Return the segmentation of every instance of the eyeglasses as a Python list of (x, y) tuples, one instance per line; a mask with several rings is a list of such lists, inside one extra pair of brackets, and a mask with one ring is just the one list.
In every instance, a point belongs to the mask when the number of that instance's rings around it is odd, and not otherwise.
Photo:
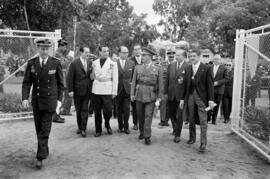
[(227, 64), (224, 66), (229, 66), (227, 67), (233, 66), (231, 64)]

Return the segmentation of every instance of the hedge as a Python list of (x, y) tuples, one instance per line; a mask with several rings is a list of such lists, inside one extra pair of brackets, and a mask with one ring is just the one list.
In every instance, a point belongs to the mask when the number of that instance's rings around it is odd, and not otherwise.
[(31, 111), (31, 108), (25, 109), (22, 106), (22, 102), (21, 95), (14, 93), (1, 93), (0, 96), (0, 112), (6, 113), (10, 113), (21, 112)]

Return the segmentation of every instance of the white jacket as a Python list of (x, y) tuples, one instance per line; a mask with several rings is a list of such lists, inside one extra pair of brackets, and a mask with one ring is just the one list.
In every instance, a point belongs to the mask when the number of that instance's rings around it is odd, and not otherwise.
[(94, 80), (92, 88), (92, 93), (99, 95), (117, 95), (118, 81), (118, 70), (117, 63), (113, 61), (109, 58), (107, 58), (107, 59), (102, 67), (102, 69), (100, 65), (100, 59), (98, 59), (93, 62), (93, 66)]

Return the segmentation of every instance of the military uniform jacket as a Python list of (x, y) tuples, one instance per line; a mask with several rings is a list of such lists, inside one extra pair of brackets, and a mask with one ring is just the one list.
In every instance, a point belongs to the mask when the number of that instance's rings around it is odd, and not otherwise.
[(64, 86), (67, 87), (67, 74), (69, 66), (72, 61), (72, 57), (66, 56), (65, 56), (58, 50), (57, 49), (55, 56), (57, 58), (60, 60), (62, 67), (63, 76), (64, 82)]
[(158, 98), (162, 99), (163, 95), (163, 73), (161, 67), (152, 63), (149, 65), (137, 65), (135, 68), (131, 86), (131, 96), (135, 96), (135, 100), (138, 101), (145, 103), (153, 102)]
[(22, 88), (22, 100), (28, 100), (30, 92), (31, 87), (33, 86), (32, 91), (32, 105), (34, 110), (47, 110), (53, 113), (56, 109), (57, 104), (57, 100), (62, 102), (64, 84), (63, 83), (63, 75), (62, 68), (61, 64), (59, 60), (53, 57), (49, 57), (44, 67), (41, 67), (40, 60), (39, 62), (39, 56), (28, 61), (23, 81)]
[[(229, 80), (228, 72), (227, 71), (226, 67), (221, 64), (218, 69), (215, 76), (214, 77), (214, 82), (217, 82), (218, 83), (217, 86), (214, 86), (214, 94), (224, 94), (225, 83)], [(213, 66), (212, 64), (211, 69), (213, 72)]]
[(92, 93), (99, 95), (117, 95), (118, 83), (118, 70), (117, 63), (113, 61), (109, 58), (107, 58), (103, 66), (101, 67), (100, 63), (100, 59), (95, 60), (92, 65), (93, 71), (94, 80), (92, 88)]
[[(183, 82), (185, 75), (185, 69), (188, 65), (188, 63), (184, 61), (181, 67), (178, 70), (177, 67), (178, 63), (176, 62), (171, 63), (168, 67), (166, 81), (165, 80), (164, 90), (164, 94), (167, 94), (168, 96), (168, 100), (173, 101), (175, 98), (179, 103), (180, 99), (180, 94), (184, 89)], [(184, 99), (187, 100), (187, 99), (188, 98)]]

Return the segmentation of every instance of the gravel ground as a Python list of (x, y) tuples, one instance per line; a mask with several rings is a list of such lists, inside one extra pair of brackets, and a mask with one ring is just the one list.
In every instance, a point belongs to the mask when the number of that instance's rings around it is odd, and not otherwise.
[(114, 133), (111, 137), (105, 133), (99, 138), (94, 138), (94, 118), (89, 118), (87, 134), (87, 138), (83, 138), (76, 134), (76, 128), (75, 113), (72, 117), (66, 117), (66, 124), (59, 124), (53, 123), (53, 126), (49, 142), (50, 146), (50, 155), (48, 159), (44, 161), (44, 168), (40, 171), (35, 170), (35, 163), (36, 139), (33, 121), (29, 120), (25, 121), (7, 122), (0, 124), (0, 178), (23, 178), (27, 179), (32, 178), (36, 179), (65, 178), (158, 178), (166, 179), (185, 178), (216, 178), (220, 179), (237, 178), (246, 179), (250, 178), (265, 179), (270, 179), (270, 166), (264, 158), (256, 152), (247, 144), (234, 134), (230, 133), (229, 127), (220, 122), (217, 126), (209, 125), (207, 150), (205, 154), (198, 153), (199, 143), (199, 129), (197, 129), (198, 135), (196, 144), (190, 145), (186, 144), (188, 137), (188, 131), (187, 126), (184, 127), (181, 142), (176, 145), (173, 141), (172, 131), (170, 127), (158, 127), (159, 120), (156, 117), (153, 122), (153, 128), (152, 145), (148, 146), (144, 145), (143, 141), (137, 140), (138, 132), (131, 130), (131, 135), (121, 134), (117, 134), (117, 120), (112, 118), (111, 123)]

